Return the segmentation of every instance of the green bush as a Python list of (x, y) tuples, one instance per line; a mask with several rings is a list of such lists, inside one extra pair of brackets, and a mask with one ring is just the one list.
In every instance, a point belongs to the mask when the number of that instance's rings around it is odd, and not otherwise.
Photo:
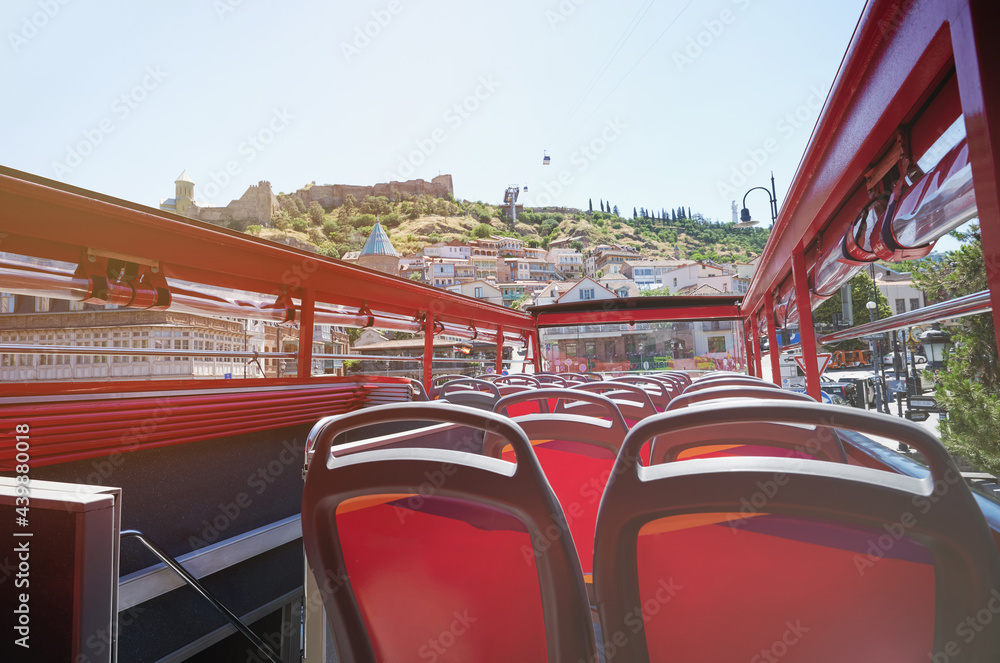
[(376, 218), (374, 214), (360, 214), (348, 218), (347, 222), (351, 227), (355, 228), (370, 227), (374, 225)]
[(471, 232), (471, 236), (475, 238), (483, 238), (481, 239), (489, 238), (493, 233), (493, 228), (485, 223), (479, 223)]
[(324, 211), (320, 205), (315, 201), (310, 203), (308, 211), (309, 216), (313, 224), (317, 226), (322, 225), (324, 218)]
[(305, 218), (301, 217), (295, 217), (291, 222), (291, 229), (300, 232), (306, 232), (309, 227), (309, 223)]
[(262, 226), (258, 225), (249, 225), (246, 229), (246, 233), (257, 236), (262, 232)]
[(329, 238), (334, 238), (338, 235), (340, 231), (340, 227), (333, 219), (328, 219), (324, 221), (322, 229), (325, 235)]
[(319, 246), (318, 250), (319, 254), (328, 257), (339, 259), (341, 255), (335, 244), (331, 242), (327, 242)]

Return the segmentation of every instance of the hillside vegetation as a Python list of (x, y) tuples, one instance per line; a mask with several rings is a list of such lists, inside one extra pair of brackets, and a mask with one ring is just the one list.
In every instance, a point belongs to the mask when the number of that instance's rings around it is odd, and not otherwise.
[(760, 254), (768, 236), (769, 228), (736, 228), (733, 223), (719, 224), (701, 219), (682, 208), (672, 214), (661, 213), (662, 218), (649, 218), (644, 210), (634, 218), (626, 218), (611, 212), (588, 212), (572, 209), (527, 209), (519, 214), (516, 226), (511, 225), (503, 208), (479, 202), (458, 201), (422, 196), (403, 196), (397, 200), (371, 196), (357, 202), (350, 195), (343, 206), (327, 211), (314, 202), (308, 208), (297, 198), (280, 194), (281, 211), (273, 217), (270, 229), (249, 225), (247, 232), (302, 248), (312, 247), (319, 253), (338, 258), (349, 252), (361, 249), (377, 218), (381, 221), (396, 249), (403, 255), (417, 252), (426, 244), (457, 239), (463, 241), (497, 235), (522, 237), (530, 246), (547, 247), (552, 240), (569, 237), (586, 237), (592, 244), (613, 243), (632, 246), (652, 258), (673, 258), (677, 251), (682, 258), (696, 260), (708, 258), (722, 262), (749, 259)]

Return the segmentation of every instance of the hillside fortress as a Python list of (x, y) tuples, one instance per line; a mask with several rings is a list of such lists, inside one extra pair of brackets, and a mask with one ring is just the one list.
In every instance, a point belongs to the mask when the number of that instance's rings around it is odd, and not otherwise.
[[(185, 169), (175, 181), (175, 197), (161, 199), (159, 208), (191, 218), (224, 226), (234, 223), (245, 226), (250, 224), (269, 225), (273, 215), (282, 208), (268, 181), (263, 181), (251, 186), (238, 200), (234, 200), (224, 207), (213, 207), (197, 203), (194, 199), (194, 182)], [(350, 194), (359, 202), (367, 196), (384, 196), (392, 200), (402, 195), (425, 195), (441, 198), (448, 198), (454, 195), (452, 175), (446, 174), (435, 177), (430, 182), (420, 179), (403, 182), (395, 181), (366, 186), (336, 184), (332, 185), (317, 185), (313, 183), (295, 192), (292, 197), (300, 199), (307, 207), (314, 201), (327, 210), (341, 206)]]
[(341, 206), (348, 195), (352, 195), (359, 203), (365, 196), (383, 196), (392, 200), (398, 198), (400, 194), (411, 195), (426, 195), (439, 198), (453, 197), (454, 193), (452, 176), (448, 173), (433, 178), (430, 182), (420, 179), (403, 182), (395, 181), (368, 186), (342, 185), (317, 185), (313, 183), (292, 195), (301, 199), (306, 206), (315, 201), (326, 210)]

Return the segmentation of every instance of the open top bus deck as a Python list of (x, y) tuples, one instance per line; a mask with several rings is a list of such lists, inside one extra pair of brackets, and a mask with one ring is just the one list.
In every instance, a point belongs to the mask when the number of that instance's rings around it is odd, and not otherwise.
[[(990, 310), (1000, 317), (1000, 86), (1000, 15), (987, 0), (871, 1), (866, 7), (747, 293), (743, 296), (621, 299), (516, 311), (10, 169), (0, 167), (0, 291), (12, 298), (15, 314), (0, 316), (0, 416), (6, 442), (0, 449), (3, 651), (16, 661), (299, 661), (369, 661), (576, 660), (994, 661), (1000, 653), (1000, 503), (970, 487), (938, 440), (911, 422), (821, 403), (815, 355), (820, 344)], [(927, 253), (939, 237), (978, 216), (990, 287), (984, 292), (817, 338), (810, 311), (873, 260), (904, 261)], [(322, 334), (344, 326), (423, 334), (422, 357), (380, 356), (413, 375), (326, 375), (327, 363), (360, 359), (328, 350)], [(777, 334), (793, 324), (800, 331), (808, 394), (793, 394), (761, 380), (765, 361), (779, 377)], [(42, 330), (30, 329), (16, 311), (21, 297), (68, 302)], [(241, 349), (235, 320), (285, 330), (265, 352)], [(170, 368), (196, 359), (232, 364), (227, 379), (178, 379)], [(436, 336), (495, 347), (491, 357), (442, 357), (433, 348)], [(214, 336), (162, 336), (195, 320)], [(71, 335), (60, 321), (78, 313), (93, 317)], [(143, 379), (121, 379), (125, 362), (143, 363)], [(884, 441), (907, 443), (917, 454), (897, 455)], [(29, 365), (52, 378), (23, 381)], [(115, 336), (126, 319), (139, 335)]]

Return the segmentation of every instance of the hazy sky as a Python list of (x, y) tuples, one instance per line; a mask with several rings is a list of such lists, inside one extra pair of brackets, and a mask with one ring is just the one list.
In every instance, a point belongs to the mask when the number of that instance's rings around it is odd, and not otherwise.
[[(798, 0), (559, 0), (480, 2), (469, 0), (363, 0), (355, 2), (283, 2), (260, 0), (179, 0), (168, 2), (7, 0), (0, 16), (4, 37), (0, 67), (7, 103), (2, 105), (1, 164), (152, 206), (174, 193), (173, 179), (185, 168), (196, 182), (196, 200), (223, 206), (259, 180), (270, 180), (276, 192), (290, 192), (310, 182), (363, 184), (452, 173), (457, 197), (499, 203), (507, 185), (529, 186), (522, 202), (583, 207), (604, 197), (630, 215), (632, 208), (689, 207), (711, 219), (730, 220), (730, 204), (752, 186), (766, 186), (773, 168), (782, 201), (863, 8), (863, 1), (805, 2)], [(766, 195), (755, 191), (747, 201), (756, 219), (769, 222)], [(545, 149), (553, 165), (541, 165)]]

